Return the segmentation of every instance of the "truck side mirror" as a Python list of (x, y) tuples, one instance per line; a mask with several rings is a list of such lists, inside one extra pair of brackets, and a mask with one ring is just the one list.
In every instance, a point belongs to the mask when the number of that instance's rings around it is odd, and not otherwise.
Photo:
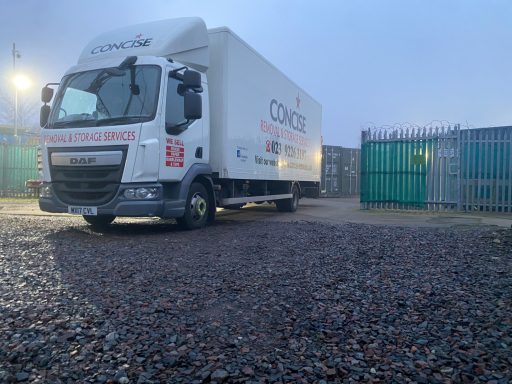
[(190, 120), (194, 120), (202, 118), (202, 96), (196, 93), (187, 92), (184, 96), (184, 115), (185, 119)]
[(40, 125), (41, 127), (45, 127), (47, 125), (50, 112), (50, 106), (46, 104), (45, 104), (41, 107), (40, 114)]
[(49, 103), (51, 100), (53, 96), (54, 90), (51, 88), (47, 86), (46, 86), (42, 88), (41, 95), (41, 99), (43, 103)]
[(188, 89), (193, 90), (196, 92), (202, 92), (201, 77), (200, 73), (192, 70), (185, 70), (183, 76), (183, 84), (184, 88), (188, 90)]

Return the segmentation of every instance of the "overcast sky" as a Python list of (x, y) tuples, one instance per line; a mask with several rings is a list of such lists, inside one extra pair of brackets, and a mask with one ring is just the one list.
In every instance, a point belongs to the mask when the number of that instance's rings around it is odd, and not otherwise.
[(508, 0), (398, 0), (308, 1), (274, 0), (235, 1), (223, 0), (179, 1), (171, 0), (119, 1), (97, 0), (3, 0), (0, 15), (0, 79), (4, 92), (9, 91), (12, 68), (11, 48), (14, 41), (22, 57), (16, 62), (19, 69), (34, 80), (29, 97), (39, 99), (40, 89), (45, 83), (58, 81), (67, 68), (75, 64), (83, 47), (99, 33), (122, 26), (159, 19), (187, 16), (198, 16), (204, 19), (208, 27), (228, 26), (323, 105), (323, 144), (353, 147), (359, 146), (361, 129), (365, 127), (404, 124), (428, 125), (435, 120), (476, 127), (512, 125), (512, 1)]

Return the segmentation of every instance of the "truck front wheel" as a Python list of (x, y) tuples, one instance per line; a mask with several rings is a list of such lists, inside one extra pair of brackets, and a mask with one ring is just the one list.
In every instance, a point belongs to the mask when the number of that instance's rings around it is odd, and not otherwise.
[(177, 219), (178, 223), (185, 229), (196, 229), (204, 227), (208, 221), (209, 212), (211, 203), (206, 188), (200, 183), (192, 183), (189, 191), (185, 208), (185, 212), (183, 217)]
[(84, 215), (83, 217), (86, 222), (90, 224), (93, 228), (101, 229), (104, 228), (113, 222), (116, 217), (117, 216), (111, 215), (102, 215), (94, 216)]
[(298, 187), (295, 184), (292, 189), (292, 198), (288, 199), (276, 200), (275, 203), (278, 211), (285, 212), (294, 212), (298, 209), (300, 195)]

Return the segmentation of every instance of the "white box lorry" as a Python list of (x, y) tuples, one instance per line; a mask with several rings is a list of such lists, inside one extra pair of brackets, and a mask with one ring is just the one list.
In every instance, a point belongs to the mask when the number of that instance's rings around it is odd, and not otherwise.
[[(43, 181), (39, 202), (42, 211), (80, 214), (92, 225), (100, 227), (109, 224), (118, 216), (137, 216), (174, 218), (186, 228), (199, 228), (213, 221), (217, 207), (236, 208), (250, 202), (274, 202), (280, 211), (295, 211), (302, 196), (318, 196), (321, 160), (321, 105), (227, 28), (208, 29), (200, 18), (180, 18), (135, 25), (100, 35), (85, 47), (76, 65), (68, 70), (59, 84), (50, 83), (43, 88), (41, 114), (43, 162)], [(54, 85), (60, 85), (50, 108)]]

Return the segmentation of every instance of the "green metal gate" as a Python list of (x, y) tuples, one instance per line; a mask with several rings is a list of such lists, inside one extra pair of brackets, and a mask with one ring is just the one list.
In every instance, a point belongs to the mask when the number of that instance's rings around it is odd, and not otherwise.
[(478, 211), (512, 212), (512, 127), (505, 127), (470, 129), (462, 130), (458, 125), (454, 127), (429, 129), (422, 128), (387, 131), (371, 130), (362, 132), (361, 169), (361, 208), (373, 208)]
[(39, 178), (38, 163), (38, 146), (25, 146), (6, 144), (0, 144), (0, 197), (32, 197), (36, 196), (36, 191), (27, 188), (25, 184), (27, 180)]
[(462, 171), (461, 188), (461, 199), (462, 209), (469, 211), (479, 211), (512, 212), (512, 127), (500, 127), (476, 129), (461, 131), (461, 167)]

